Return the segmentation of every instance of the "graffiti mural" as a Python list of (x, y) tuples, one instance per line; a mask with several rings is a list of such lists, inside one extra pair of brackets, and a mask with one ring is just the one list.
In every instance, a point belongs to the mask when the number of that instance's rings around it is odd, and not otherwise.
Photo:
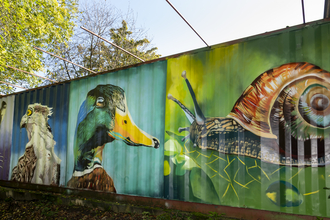
[(159, 62), (153, 64), (102, 75), (86, 80), (82, 79), (71, 83), (70, 88), (70, 116), (68, 138), (68, 153), (67, 158), (71, 159), (67, 173), (67, 187), (82, 188), (93, 190), (99, 190), (116, 193), (123, 193), (158, 197), (163, 195), (162, 187), (163, 183), (162, 165), (163, 155), (163, 142), (164, 130), (159, 127), (164, 119), (164, 104), (162, 96), (166, 94), (164, 82), (166, 74), (166, 62)]
[(26, 114), (22, 118), (20, 124), (20, 128), (25, 128), (26, 130), (29, 141), (26, 145), (24, 155), (20, 157), (17, 164), (13, 169), (11, 179), (13, 181), (52, 185), (59, 185), (60, 169), (61, 158), (60, 160), (54, 151), (55, 142), (53, 137), (51, 128), (48, 122), (48, 117), (52, 115), (52, 109), (37, 103), (34, 104), (29, 105)]
[(36, 90), (16, 95), (13, 123), (13, 130), (9, 177), (8, 179), (14, 181), (38, 184), (59, 186), (64, 185), (66, 165), (67, 138), (68, 102), (69, 84), (65, 84)]
[[(8, 104), (4, 101), (2, 101), (2, 104), (0, 110), (0, 126), (1, 124), (1, 123), (3, 120), (5, 116), (7, 105)], [(3, 163), (4, 161), (4, 157), (2, 154), (0, 157), (0, 162)], [(0, 168), (3, 168), (3, 166), (0, 166)]]
[[(187, 131), (190, 133), (182, 141), (189, 138), (193, 145), (203, 149), (211, 149), (227, 154), (241, 155), (259, 159), (265, 162), (287, 165), (299, 166), (303, 165), (310, 166), (323, 166), (330, 163), (330, 143), (324, 143), (324, 137), (329, 135), (330, 122), (328, 114), (330, 110), (330, 73), (314, 65), (306, 63), (291, 63), (270, 70), (260, 75), (245, 91), (235, 104), (232, 110), (226, 118), (213, 117), (206, 118), (200, 108), (193, 90), (186, 76), (186, 71), (182, 73), (194, 103), (195, 115), (170, 94), (167, 97), (177, 103), (182, 109), (191, 123), (191, 127), (179, 128), (179, 132)], [(292, 146), (287, 146), (284, 142), (289, 138)], [(241, 132), (244, 137), (244, 141), (238, 140)], [(301, 145), (304, 149), (298, 149)], [(290, 158), (286, 157), (289, 152)]]
[(10, 157), (10, 153), (12, 142), (12, 126), (14, 103), (15, 97), (13, 96), (11, 97), (5, 97), (0, 99), (0, 179), (4, 180), (8, 180), (9, 175)]
[[(191, 96), (193, 104), (193, 112), (179, 101), (180, 97), (175, 97), (169, 93), (167, 98), (181, 108), (191, 126), (181, 126), (176, 130), (166, 130), (169, 139), (165, 144), (165, 152), (164, 175), (182, 176), (189, 172), (189, 184), (191, 193), (186, 200), (191, 201), (200, 201), (213, 204), (238, 205), (243, 198), (243, 203), (256, 208), (279, 210), (275, 207), (297, 207), (303, 203), (305, 198), (320, 193), (324, 194), (325, 190), (321, 188), (303, 187), (298, 178), (325, 178), (325, 168), (330, 162), (330, 151), (329, 140), (330, 124), (328, 118), (330, 106), (330, 73), (310, 63), (303, 62), (285, 64), (267, 71), (258, 76), (245, 90), (226, 117), (205, 117), (189, 79), (189, 73), (183, 71), (181, 75)], [(311, 169), (318, 170), (311, 173)], [(292, 174), (288, 179), (288, 173)], [(250, 196), (255, 199), (250, 200)]]
[(105, 193), (114, 193), (264, 210), (305, 215), (330, 217), (330, 166), (330, 64), (329, 60), (330, 42), (330, 21), (318, 21), (311, 25), (292, 27), (278, 31), (196, 50), (107, 72), (5, 96), (0, 98), (0, 179), (5, 180), (91, 190), (101, 190)]
[(78, 115), (74, 146), (74, 171), (72, 179), (68, 183), (68, 187), (81, 188), (85, 188), (112, 192), (116, 192), (113, 180), (102, 167), (103, 151), (106, 143), (110, 143), (115, 140), (121, 140), (126, 144), (132, 146), (143, 146), (155, 148), (159, 148), (159, 140), (143, 131), (134, 123), (128, 110), (125, 94), (123, 89), (117, 86), (111, 85), (98, 85), (96, 88), (88, 92), (87, 97), (81, 106)]
[(1, 123), (3, 120), (6, 112), (7, 104), (5, 101), (2, 101), (2, 104), (0, 110), (0, 126), (1, 124)]

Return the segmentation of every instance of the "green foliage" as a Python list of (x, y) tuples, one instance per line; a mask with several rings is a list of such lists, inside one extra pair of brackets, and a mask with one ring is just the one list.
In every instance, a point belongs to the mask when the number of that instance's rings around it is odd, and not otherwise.
[[(161, 56), (156, 54), (157, 48), (152, 46), (143, 28), (136, 28), (134, 15), (133, 11), (129, 10), (124, 14), (107, 1), (101, 1), (95, 2), (89, 1), (80, 6), (80, 10), (79, 18), (76, 22), (77, 26), (82, 26), (96, 34), (128, 51), (146, 61), (158, 58)], [(77, 28), (68, 47), (64, 46), (60, 47), (56, 54), (66, 59), (89, 69), (95, 72), (102, 72), (142, 62), (140, 60), (118, 49), (112, 45), (81, 29)], [(59, 81), (68, 80), (79, 77), (86, 76), (92, 73), (87, 70), (52, 57), (47, 57), (46, 67), (47, 66), (48, 77)]]
[(208, 216), (210, 217), (207, 219), (221, 219), (221, 217), (225, 215), (224, 213), (220, 214), (219, 214), (216, 212), (209, 212)]
[[(0, 80), (29, 87), (35, 86), (40, 82), (38, 78), (7, 68), (6, 65), (14, 67), (31, 72), (35, 72), (43, 70), (43, 54), (32, 47), (34, 46), (41, 47), (49, 51), (53, 51), (61, 44), (66, 44), (69, 40), (73, 33), (74, 24), (73, 20), (77, 11), (77, 0), (63, 0), (59, 1), (53, 0), (0, 0), (0, 69), (1, 73)], [(1, 93), (13, 91), (10, 87), (1, 84), (0, 89)]]
[(142, 219), (151, 219), (150, 213), (146, 211), (142, 212)]
[(170, 214), (169, 213), (166, 213), (159, 215), (155, 218), (158, 220), (171, 220), (172, 219)]
[(45, 208), (42, 208), (41, 214), (49, 218), (50, 217), (56, 217), (54, 216), (58, 213), (56, 211), (52, 211), (51, 208), (47, 207), (43, 207)]
[(61, 205), (63, 202), (61, 198), (59, 197), (57, 197), (56, 202), (57, 204)]
[(11, 197), (6, 197), (5, 200), (5, 202), (9, 202), (13, 201), (13, 198)]
[[(93, 47), (89, 48), (83, 59), (86, 67), (95, 71), (103, 71), (131, 65), (137, 63), (141, 62), (140, 60), (107, 43), (103, 41)], [(127, 23), (124, 19), (122, 22), (122, 26), (118, 28), (110, 28), (110, 41), (116, 45), (144, 60), (150, 60), (155, 59), (161, 57), (157, 53), (156, 55), (157, 47), (145, 50), (150, 42), (147, 38), (137, 39), (133, 38), (133, 33), (128, 27)]]

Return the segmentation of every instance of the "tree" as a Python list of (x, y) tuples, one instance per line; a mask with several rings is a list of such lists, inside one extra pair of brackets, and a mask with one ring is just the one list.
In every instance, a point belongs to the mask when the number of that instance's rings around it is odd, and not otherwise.
[[(152, 46), (146, 35), (146, 31), (141, 28), (136, 28), (134, 13), (129, 9), (125, 15), (114, 7), (104, 2), (100, 2), (89, 5), (85, 5), (79, 18), (78, 26), (83, 26), (97, 34), (121, 47), (139, 57), (145, 60), (152, 60), (161, 56), (156, 54), (157, 48)], [(72, 41), (67, 48), (64, 44), (58, 52), (62, 57), (81, 65), (96, 72), (105, 71), (137, 63), (141, 61), (121, 51), (109, 44), (89, 33), (81, 29), (76, 29)], [(47, 64), (48, 66), (48, 77), (58, 80), (66, 80), (91, 74), (91, 73), (83, 69), (52, 57), (49, 57)]]
[[(160, 57), (160, 55), (156, 54), (157, 46), (149, 49), (148, 48), (150, 41), (146, 37), (141, 39), (134, 39), (132, 36), (133, 32), (128, 30), (127, 22), (124, 19), (122, 22), (122, 27), (110, 29), (110, 37), (113, 43), (122, 48), (130, 52), (140, 58), (144, 60), (150, 60), (155, 59)], [(101, 42), (99, 46), (99, 50), (95, 51), (96, 55), (94, 60), (89, 59), (89, 62), (85, 62), (89, 68), (95, 67), (93, 68), (103, 71), (107, 69), (113, 69), (134, 64), (140, 62), (138, 59), (130, 55), (119, 49), (104, 42)], [(85, 57), (85, 61), (86, 60), (91, 57)]]
[[(6, 66), (10, 66), (31, 72), (35, 72), (42, 71), (44, 66), (44, 57), (42, 53), (34, 49), (33, 46), (41, 47), (49, 51), (53, 51), (59, 48), (60, 45), (66, 45), (73, 34), (74, 20), (77, 10), (77, 0), (0, 0), (0, 72), (1, 70), (0, 80), (16, 84), (32, 87), (41, 83), (38, 78), (7, 68)], [(1, 93), (12, 92), (14, 89), (3, 84), (0, 84)]]
[[(62, 44), (55, 53), (60, 56), (83, 66), (85, 65), (82, 61), (84, 56), (87, 52), (88, 48), (93, 47), (101, 42), (101, 40), (79, 28), (79, 26), (83, 26), (90, 30), (94, 30), (97, 34), (108, 38), (107, 31), (108, 27), (113, 27), (120, 17), (120, 12), (116, 8), (111, 6), (105, 2), (93, 2), (92, 5), (86, 3), (80, 7), (81, 10), (78, 18), (76, 21), (77, 27), (74, 31), (74, 35), (70, 43), (67, 45)], [(48, 77), (59, 81), (68, 80), (78, 77), (84, 76), (89, 74), (89, 72), (52, 56), (47, 56), (46, 63)], [(44, 82), (46, 85), (48, 82)]]

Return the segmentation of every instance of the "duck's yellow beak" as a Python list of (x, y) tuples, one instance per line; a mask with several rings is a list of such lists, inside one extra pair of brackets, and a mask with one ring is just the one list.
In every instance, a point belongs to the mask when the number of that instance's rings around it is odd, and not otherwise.
[(124, 112), (118, 109), (116, 109), (115, 118), (115, 125), (112, 131), (109, 132), (109, 135), (118, 140), (123, 140), (126, 144), (136, 146), (144, 146), (158, 148), (159, 146), (159, 140), (154, 137), (148, 134), (142, 130), (134, 123), (128, 110), (126, 108), (126, 112)]

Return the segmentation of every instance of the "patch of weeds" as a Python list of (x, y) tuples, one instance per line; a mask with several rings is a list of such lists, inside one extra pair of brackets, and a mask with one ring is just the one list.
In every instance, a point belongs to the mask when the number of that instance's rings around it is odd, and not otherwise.
[(146, 220), (151, 219), (150, 213), (146, 211), (145, 211), (143, 212), (142, 213), (142, 219), (148, 219)]
[(42, 211), (42, 213), (49, 211), (50, 211), (50, 208), (48, 207), (44, 207)]
[(50, 195), (44, 195), (42, 196), (46, 201), (53, 202), (56, 200), (54, 196)]
[(224, 213), (220, 214), (219, 214), (216, 212), (209, 212), (208, 216), (207, 214), (208, 219), (211, 219), (209, 220), (214, 219), (218, 219), (224, 216), (225, 214)]
[(13, 199), (12, 197), (8, 197), (7, 198), (6, 197), (4, 201), (6, 202), (10, 202), (14, 200)]
[(57, 197), (56, 202), (57, 204), (62, 205), (63, 202), (61, 198), (59, 197)]
[(184, 213), (178, 210), (171, 210), (170, 215), (172, 218), (179, 219), (184, 219), (185, 215)]
[(105, 210), (105, 211), (112, 212), (113, 212), (112, 207), (110, 204)]
[(193, 215), (200, 218), (204, 218), (207, 216), (205, 214), (197, 212), (193, 212), (192, 215)]
[(155, 218), (158, 220), (171, 220), (172, 219), (170, 214), (166, 213), (159, 215)]
[(54, 216), (57, 212), (56, 211), (52, 211), (49, 207), (44, 207), (41, 212), (41, 214), (47, 217), (54, 217)]

